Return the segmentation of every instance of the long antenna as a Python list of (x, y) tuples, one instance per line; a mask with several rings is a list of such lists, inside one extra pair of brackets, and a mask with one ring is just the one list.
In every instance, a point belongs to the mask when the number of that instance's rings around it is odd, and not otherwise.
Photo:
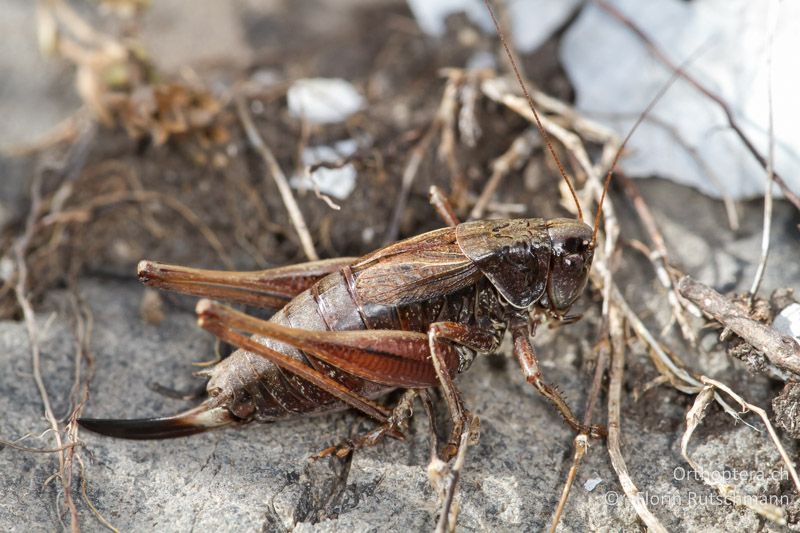
[(549, 136), (543, 126), (538, 113), (521, 74), (504, 34), (490, 4), (489, 0), (483, 0), (486, 6), (492, 19), (501, 42), (504, 48), (518, 82), (523, 92), (534, 115), (537, 126), (561, 174), (567, 185), (576, 205), (579, 220), (583, 223), (583, 213), (575, 189), (553, 147), (550, 140)]
[(627, 143), (635, 131), (659, 101), (681, 75), (685, 69), (697, 56), (702, 48), (700, 47), (683, 63), (674, 70), (671, 77), (668, 81), (651, 100), (645, 110), (640, 114), (632, 127), (627, 134), (616, 153), (611, 165), (605, 178), (602, 192), (595, 217), (591, 245), (594, 246), (596, 240), (604, 202), (617, 163)]

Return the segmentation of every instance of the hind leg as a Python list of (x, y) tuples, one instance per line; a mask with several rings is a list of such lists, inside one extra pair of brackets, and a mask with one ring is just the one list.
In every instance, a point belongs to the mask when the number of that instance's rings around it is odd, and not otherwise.
[(375, 445), (382, 441), (385, 436), (389, 436), (402, 439), (408, 421), (413, 415), (413, 402), (419, 394), (419, 389), (407, 389), (403, 394), (386, 422), (371, 430), (352, 439), (348, 439), (336, 445), (326, 448), (311, 457), (314, 461), (333, 454), (341, 458), (346, 456), (356, 450)]
[(241, 272), (219, 271), (164, 264), (151, 261), (140, 261), (137, 270), (140, 281), (149, 286), (164, 290), (240, 303), (268, 309), (280, 309), (289, 301), (325, 276), (353, 262), (356, 258), (343, 258), (322, 260), (257, 271)]

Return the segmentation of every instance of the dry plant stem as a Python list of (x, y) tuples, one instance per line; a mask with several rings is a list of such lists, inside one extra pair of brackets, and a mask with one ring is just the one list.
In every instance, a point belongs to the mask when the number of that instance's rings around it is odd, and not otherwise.
[(630, 476), (620, 448), (620, 405), (625, 362), (625, 343), (622, 318), (617, 308), (611, 307), (609, 315), (609, 327), (612, 344), (608, 407), (608, 430), (607, 445), (612, 464), (625, 493), (640, 518), (651, 531), (666, 533), (666, 529), (650, 511)]
[(239, 117), (251, 146), (260, 154), (280, 193), (293, 225), (298, 234), (305, 254), (311, 262), (319, 259), (314, 247), (313, 241), (303, 216), (292, 193), (286, 178), (270, 148), (266, 145), (254, 124), (243, 97), (236, 96), (235, 101)]
[(562, 490), (562, 492), (551, 522), (549, 532), (554, 533), (561, 518), (579, 466), (588, 448), (588, 437), (584, 434), (577, 434), (574, 440), (574, 447), (575, 451), (573, 457), (572, 463)]
[(33, 448), (19, 445), (15, 442), (9, 441), (4, 439), (0, 439), (0, 450), (4, 447), (6, 447), (20, 451), (30, 453), (57, 453), (76, 447), (84, 446), (82, 442), (72, 442), (56, 448)]
[(487, 71), (473, 69), (466, 72), (466, 80), (460, 92), (460, 103), (461, 105), (458, 118), (458, 127), (461, 141), (467, 146), (471, 148), (476, 147), (482, 132), (476, 116), (476, 108), (480, 93), (479, 86), (482, 78), (487, 75)]
[[(698, 318), (702, 318), (703, 315), (699, 308), (691, 302), (680, 296), (674, 282), (685, 274), (667, 262), (665, 271), (664, 265), (660, 260), (663, 256), (657, 251), (652, 249), (646, 244), (636, 239), (626, 240), (626, 244), (641, 254), (650, 261), (657, 275), (657, 278), (664, 288), (668, 290), (673, 290), (681, 308), (683, 310)], [(661, 337), (666, 336), (668, 330), (676, 320), (673, 313), (671, 322), (667, 324), (661, 333)]]
[(760, 286), (766, 267), (770, 246), (770, 238), (773, 206), (772, 189), (774, 178), (774, 152), (775, 148), (772, 77), (772, 61), (773, 41), (777, 19), (777, 7), (771, 2), (767, 13), (771, 12), (767, 52), (768, 118), (768, 155), (766, 172), (767, 176), (767, 181), (764, 199), (764, 207), (761, 255), (760, 259), (749, 294), (749, 302), (751, 307)]
[(465, 77), (462, 71), (452, 69), (448, 74), (448, 80), (438, 113), (442, 125), (441, 130), (441, 139), (438, 151), (438, 157), (446, 163), (450, 175), (451, 187), (451, 193), (458, 210), (464, 201), (466, 190), (463, 173), (456, 152), (457, 138), (456, 134), (458, 111), (458, 93), (464, 82)]
[(78, 461), (80, 469), (81, 483), (81, 493), (83, 501), (89, 508), (101, 524), (114, 533), (119, 533), (119, 530), (112, 525), (100, 512), (88, 496), (87, 489), (87, 485), (85, 471), (85, 466), (81, 457), (79, 455), (75, 457)]
[[(649, 348), (649, 354), (657, 369), (670, 383), (673, 387), (682, 392), (690, 394), (697, 394), (702, 388), (702, 382), (686, 370), (682, 364), (677, 364), (656, 339), (626, 302), (617, 286), (612, 282), (610, 293), (611, 301), (614, 306), (618, 307), (635, 333)], [(591, 275), (592, 281), (598, 286), (603, 287), (606, 266), (601, 263), (596, 263)], [(715, 399), (725, 412), (737, 421), (743, 421), (737, 412), (717, 393)]]
[(679, 281), (678, 288), (680, 294), (700, 307), (702, 311), (724, 326), (731, 330), (767, 357), (769, 361), (781, 369), (800, 376), (800, 344), (791, 337), (783, 335), (770, 326), (755, 321), (748, 317), (746, 312), (709, 287), (686, 276)]
[(28, 143), (15, 145), (0, 150), (0, 154), (10, 158), (20, 158), (36, 154), (54, 146), (72, 144), (78, 137), (81, 130), (80, 126), (86, 121), (86, 109), (82, 108), (75, 112), (46, 132), (40, 137)]
[(441, 513), (435, 529), (436, 533), (446, 533), (455, 530), (455, 526), (459, 510), (459, 506), (456, 500), (456, 494), (461, 470), (464, 464), (471, 433), (469, 426), (462, 433), (457, 454), (447, 477), (447, 483), (445, 487), (445, 495)]
[[(599, 339), (595, 372), (587, 401), (583, 422), (586, 427), (591, 426), (594, 407), (599, 396), (608, 363), (609, 351), (608, 330), (611, 295), (610, 290), (612, 286), (612, 269), (607, 267), (607, 262), (616, 246), (619, 231), (615, 216), (605, 218), (606, 233), (609, 237), (605, 240), (604, 253), (596, 258), (596, 264), (601, 263), (606, 266), (604, 273), (602, 317)], [(551, 524), (550, 533), (555, 531), (567, 502), (577, 471), (589, 445), (586, 433), (576, 435), (573, 442), (574, 451), (572, 463), (568, 472)]]
[[(635, 34), (660, 61), (694, 87), (705, 96), (717, 104), (725, 114), (728, 124), (736, 134), (751, 154), (766, 171), (768, 164), (739, 126), (726, 102), (719, 96), (712, 92), (691, 75), (679, 68), (677, 64), (670, 60), (648, 35), (629, 18), (616, 8), (605, 0), (593, 0), (595, 4), (615, 18)], [(789, 188), (785, 182), (777, 173), (773, 172), (773, 178), (787, 199), (800, 211), (800, 197)]]
[(655, 249), (653, 254), (649, 254), (648, 258), (654, 266), (658, 279), (667, 291), (668, 301), (672, 308), (674, 317), (678, 324), (685, 339), (695, 348), (697, 342), (697, 338), (689, 323), (679, 299), (677, 291), (668, 272), (670, 268), (668, 254), (663, 236), (659, 229), (649, 208), (634, 182), (622, 173), (616, 172), (617, 177), (631, 201)]
[[(90, 391), (90, 385), (94, 377), (95, 369), (95, 358), (90, 346), (94, 322), (91, 308), (85, 303), (78, 290), (77, 277), (78, 271), (74, 268), (70, 280), (70, 301), (76, 321), (75, 330), (75, 382), (71, 393), (72, 401), (74, 406), (69, 415), (66, 432), (72, 442), (78, 442), (78, 427), (77, 420), (89, 399)], [(117, 531), (97, 509), (87, 494), (87, 479), (83, 462), (81, 456), (75, 448), (68, 451), (66, 463), (68, 474), (72, 475), (73, 461), (78, 460), (81, 483), (81, 494), (83, 500), (98, 520), (106, 527), (113, 531)], [(81, 373), (81, 369), (85, 366), (85, 377)]]
[(788, 470), (796, 490), (800, 495), (800, 478), (798, 475), (793, 462), (788, 455), (785, 449), (781, 443), (765, 411), (761, 408), (747, 402), (740, 396), (734, 392), (725, 384), (711, 378), (705, 376), (701, 376), (701, 380), (704, 385), (710, 385), (724, 392), (740, 405), (743, 410), (755, 412), (762, 420), (766, 427), (771, 439), (775, 445), (782, 459)]
[(508, 150), (492, 162), (492, 173), (471, 212), (468, 218), (475, 220), (482, 218), (486, 208), (493, 196), (503, 178), (513, 169), (519, 165), (529, 157), (532, 150), (537, 143), (539, 138), (535, 129), (528, 129), (514, 140)]
[[(44, 410), (44, 415), (53, 433), (57, 448), (63, 447), (59, 425), (54, 415), (48, 394), (43, 381), (41, 370), (41, 352), (38, 339), (38, 328), (36, 324), (35, 314), (27, 294), (28, 272), (25, 259), (30, 243), (35, 233), (36, 223), (41, 214), (43, 206), (41, 196), (41, 172), (34, 177), (31, 189), (32, 201), (24, 232), (17, 240), (14, 245), (17, 280), (15, 287), (16, 298), (22, 310), (30, 343), (32, 370), (33, 377), (41, 399)], [(72, 518), (70, 525), (72, 531), (77, 532), (79, 528), (77, 518), (77, 511), (71, 497), (71, 491), (70, 478), (65, 475), (65, 457), (62, 453), (57, 452), (59, 469), (55, 476), (59, 478), (63, 488), (65, 502)]]
[(400, 223), (407, 203), (408, 195), (418, 172), (420, 166), (433, 140), (441, 126), (440, 120), (434, 120), (427, 131), (413, 149), (403, 172), (400, 190), (396, 199), (396, 203), (392, 218), (383, 242), (387, 244), (395, 241), (399, 233)]
[(542, 130), (559, 140), (575, 157), (583, 172), (590, 176), (596, 176), (596, 171), (582, 143), (577, 135), (569, 131), (545, 115), (540, 115), (533, 112), (530, 107), (527, 99), (510, 93), (502, 80), (498, 78), (486, 79), (481, 85), (482, 92), (489, 98), (504, 105), (535, 125), (541, 122)]
[[(601, 178), (603, 171), (611, 166), (617, 152), (616, 137), (602, 128), (586, 120), (581, 120), (581, 128), (592, 131), (593, 138), (602, 139), (606, 145), (600, 162), (594, 166), (579, 136), (563, 127), (544, 115), (538, 115), (538, 119), (545, 131), (560, 141), (574, 157), (581, 169), (587, 175), (587, 186), (599, 203), (604, 187)], [(528, 106), (526, 99), (509, 93), (502, 80), (496, 78), (485, 80), (481, 86), (482, 90), (487, 97), (504, 105), (531, 122), (536, 123), (537, 117)], [(613, 206), (610, 201), (606, 206), (604, 214), (606, 218), (616, 218)]]
[(62, 0), (47, 0), (46, 4), (52, 9), (53, 13), (77, 39), (84, 42), (89, 45), (114, 49), (118, 48), (119, 44), (112, 38), (97, 31), (74, 11), (70, 5)]
[(733, 486), (727, 483), (715, 480), (706, 473), (702, 465), (695, 461), (689, 456), (688, 447), (691, 437), (705, 416), (706, 409), (714, 397), (715, 387), (707, 384), (696, 397), (692, 407), (686, 414), (686, 429), (681, 440), (681, 454), (693, 470), (701, 475), (705, 484), (713, 488), (725, 499), (736, 505), (744, 506), (772, 521), (782, 525), (786, 524), (786, 513), (784, 509), (767, 503), (762, 503), (750, 498), (743, 498), (739, 491)]
[(437, 186), (434, 185), (429, 188), (429, 201), (437, 212), (444, 222), (453, 227), (459, 224), (459, 219), (452, 206), (443, 193)]
[(441, 130), (442, 140), (439, 149), (439, 157), (445, 159), (452, 179), (453, 192), (456, 196), (456, 207), (460, 204), (465, 192), (463, 184), (463, 177), (455, 152), (455, 127), (458, 89), (463, 81), (464, 73), (459, 69), (446, 69), (441, 72), (448, 78), (436, 115), (423, 136), (414, 147), (402, 174), (401, 187), (397, 198), (393, 215), (384, 239), (384, 244), (392, 243), (398, 238), (401, 221), (411, 189), (423, 160), (428, 151), (433, 140)]
[[(77, 294), (76, 282), (73, 278), (70, 302), (76, 319), (75, 336), (74, 383), (70, 395), (72, 407), (65, 430), (65, 434), (68, 440), (73, 442), (77, 441), (78, 426), (76, 421), (89, 396), (89, 383), (93, 369), (93, 357), (88, 352), (88, 339), (91, 334), (92, 323), (91, 312), (85, 309), (80, 303)], [(64, 462), (64, 476), (69, 481), (63, 485), (72, 487), (73, 471), (73, 462), (78, 455), (76, 449), (72, 448), (66, 452)], [(72, 495), (65, 492), (64, 497), (71, 514), (71, 524), (74, 530), (78, 530), (78, 514)], [(84, 358), (90, 375), (85, 382), (81, 384), (81, 373), (84, 363)]]

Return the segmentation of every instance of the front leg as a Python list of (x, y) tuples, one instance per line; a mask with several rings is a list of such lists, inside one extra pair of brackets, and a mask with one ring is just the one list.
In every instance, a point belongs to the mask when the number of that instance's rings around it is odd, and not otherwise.
[(537, 360), (529, 339), (529, 333), (527, 319), (512, 320), (510, 327), (514, 346), (514, 353), (528, 382), (536, 388), (538, 392), (550, 401), (556, 408), (562, 416), (567, 424), (571, 426), (576, 432), (587, 434), (593, 438), (601, 438), (607, 436), (607, 429), (601, 425), (586, 426), (579, 421), (556, 389), (543, 381)]

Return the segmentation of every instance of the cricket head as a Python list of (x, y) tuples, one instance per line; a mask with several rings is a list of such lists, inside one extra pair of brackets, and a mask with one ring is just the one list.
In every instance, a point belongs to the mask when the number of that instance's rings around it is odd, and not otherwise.
[(517, 309), (527, 309), (534, 305), (546, 308), (558, 315), (563, 315), (581, 294), (586, 286), (593, 256), (592, 229), (580, 220), (561, 218), (548, 221), (538, 218), (533, 219), (489, 220), (468, 222), (459, 225), (456, 230), (458, 244), (463, 253), (470, 258), (497, 290), (504, 300)]
[(547, 283), (547, 302), (551, 310), (560, 315), (566, 312), (580, 296), (586, 287), (593, 257), (593, 229), (586, 224), (578, 220), (565, 218), (559, 218), (547, 221), (547, 232), (550, 238), (551, 248), (549, 273)]

